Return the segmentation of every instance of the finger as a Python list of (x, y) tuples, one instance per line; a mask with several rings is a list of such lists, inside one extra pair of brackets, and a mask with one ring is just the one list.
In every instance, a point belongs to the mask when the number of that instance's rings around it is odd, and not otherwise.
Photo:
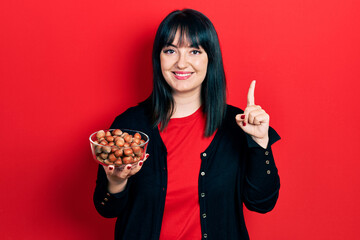
[(140, 161), (133, 165), (132, 170), (131, 168), (130, 173), (129, 175), (131, 176), (135, 174), (140, 171), (140, 168), (141, 170), (143, 164), (143, 160), (140, 160)]
[(128, 178), (131, 171), (132, 166), (131, 164), (127, 164), (124, 168), (117, 168), (117, 173), (118, 177), (125, 179)]
[(241, 114), (237, 114), (235, 117), (236, 124), (237, 123), (240, 127), (242, 125), (244, 121), (245, 115)]
[(254, 95), (256, 80), (253, 80), (250, 85), (248, 92), (247, 99), (247, 106), (250, 106), (255, 105), (255, 100)]
[(104, 166), (103, 164), (103, 167), (107, 175), (112, 175), (114, 171), (114, 169), (115, 169), (113, 165)]
[(244, 127), (245, 127), (247, 123), (245, 117), (245, 115), (241, 114), (240, 115), (235, 117), (236, 122), (239, 126)]
[(248, 123), (252, 124), (256, 124), (256, 125), (260, 124), (260, 122), (256, 120), (256, 117), (260, 115), (265, 113), (266, 112), (262, 109), (256, 109), (258, 110), (251, 111), (248, 116)]
[(245, 108), (244, 112), (245, 118), (249, 115), (250, 112), (262, 109), (262, 107), (258, 105), (251, 105), (253, 106), (249, 106)]
[(260, 110), (261, 108), (262, 107), (257, 105), (254, 105), (246, 107), (245, 111), (244, 112), (245, 117), (244, 121), (247, 123), (249, 123), (249, 113), (253, 111)]
[(139, 161), (135, 164), (132, 165), (132, 168), (130, 174), (132, 175), (138, 172), (141, 168), (143, 164), (147, 159), (149, 156), (148, 152), (147, 155), (146, 153), (144, 158), (145, 159), (143, 159)]
[(236, 122), (239, 123), (244, 121), (245, 117), (245, 115), (243, 114), (237, 114), (235, 117)]
[(254, 123), (255, 125), (259, 125), (265, 123), (269, 123), (269, 115), (267, 113), (263, 113), (258, 115), (254, 118)]
[(246, 119), (235, 119), (240, 121), (236, 121), (239, 127), (243, 129), (245, 132), (244, 128), (246, 128), (248, 126), (246, 121), (244, 120)]
[(149, 157), (149, 154), (147, 153), (146, 152), (144, 159), (141, 161), (145, 162)]

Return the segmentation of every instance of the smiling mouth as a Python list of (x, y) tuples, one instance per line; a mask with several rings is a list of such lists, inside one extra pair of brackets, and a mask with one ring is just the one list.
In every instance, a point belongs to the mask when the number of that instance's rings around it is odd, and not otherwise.
[(189, 72), (185, 73), (173, 72), (174, 75), (182, 77), (186, 77), (191, 75), (193, 73)]
[(191, 77), (191, 75), (194, 73), (192, 72), (171, 72), (173, 73), (175, 78), (178, 80), (186, 80)]

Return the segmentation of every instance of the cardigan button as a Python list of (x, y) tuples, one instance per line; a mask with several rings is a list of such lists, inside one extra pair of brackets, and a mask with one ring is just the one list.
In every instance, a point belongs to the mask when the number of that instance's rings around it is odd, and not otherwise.
[(207, 234), (205, 232), (203, 235), (204, 238), (207, 238)]
[(205, 193), (201, 193), (201, 196), (202, 198), (205, 197)]
[(267, 170), (267, 171), (268, 176), (271, 172), (270, 170)]
[(104, 206), (106, 204), (103, 202), (99, 203)]
[(205, 176), (205, 172), (201, 172), (201, 176)]
[(269, 162), (271, 161), (267, 160), (264, 162), (268, 165), (271, 163)]
[(206, 218), (206, 214), (205, 213), (201, 215), (203, 216), (201, 217)]
[(205, 151), (202, 155), (204, 157), (208, 156), (207, 155)]
[(108, 200), (108, 198), (104, 198), (104, 201), (107, 202)]
[(265, 151), (265, 154), (266, 156), (269, 155), (269, 151)]

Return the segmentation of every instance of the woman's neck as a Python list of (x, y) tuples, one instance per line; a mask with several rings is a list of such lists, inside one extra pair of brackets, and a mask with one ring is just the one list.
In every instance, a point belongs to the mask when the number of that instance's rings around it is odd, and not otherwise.
[(171, 118), (180, 118), (188, 116), (192, 114), (198, 110), (201, 105), (201, 101), (200, 92), (196, 92), (198, 93), (180, 94), (173, 94), (173, 97), (175, 105), (174, 112)]

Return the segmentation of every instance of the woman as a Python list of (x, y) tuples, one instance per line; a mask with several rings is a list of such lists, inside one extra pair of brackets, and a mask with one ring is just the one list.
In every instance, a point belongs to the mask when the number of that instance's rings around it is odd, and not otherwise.
[(254, 103), (255, 81), (251, 83), (248, 95), (248, 103), (245, 111), (226, 104), (226, 86), (221, 53), (217, 34), (210, 20), (199, 12), (188, 9), (171, 12), (162, 22), (157, 31), (153, 48), (153, 92), (149, 98), (135, 107), (130, 108), (116, 118), (111, 128), (123, 128), (141, 130), (150, 136), (146, 163), (141, 162), (135, 167), (127, 166), (122, 170), (109, 166), (99, 166), (97, 183), (94, 195), (94, 203), (97, 210), (103, 217), (116, 217), (115, 239), (249, 239), (243, 216), (243, 202), (248, 209), (262, 213), (272, 210), (277, 200), (280, 184), (270, 145), (278, 140), (279, 136), (269, 125), (269, 115)]

